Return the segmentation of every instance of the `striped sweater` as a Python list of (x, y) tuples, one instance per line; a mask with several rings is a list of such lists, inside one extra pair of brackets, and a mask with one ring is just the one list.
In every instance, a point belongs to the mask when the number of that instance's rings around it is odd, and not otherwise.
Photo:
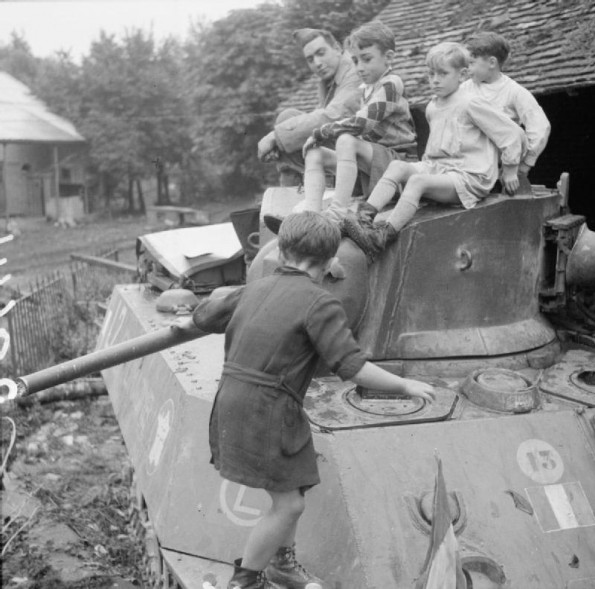
[(360, 109), (351, 117), (325, 124), (319, 128), (314, 130), (313, 135), (318, 144), (328, 140), (334, 140), (340, 135), (346, 133), (360, 137), (366, 141), (383, 145), (397, 152), (416, 155), (416, 135), (408, 103), (403, 94), (404, 86), (400, 77), (388, 70), (375, 84), (363, 87), (363, 94)]

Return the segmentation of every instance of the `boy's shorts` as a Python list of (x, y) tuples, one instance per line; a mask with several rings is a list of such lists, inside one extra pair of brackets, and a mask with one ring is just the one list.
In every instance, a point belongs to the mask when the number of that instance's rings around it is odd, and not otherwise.
[(485, 176), (469, 173), (451, 166), (447, 166), (435, 161), (424, 161), (412, 163), (416, 173), (432, 175), (446, 175), (452, 180), (458, 197), (464, 208), (468, 209), (472, 208), (482, 199), (488, 195), (496, 180), (491, 180)]

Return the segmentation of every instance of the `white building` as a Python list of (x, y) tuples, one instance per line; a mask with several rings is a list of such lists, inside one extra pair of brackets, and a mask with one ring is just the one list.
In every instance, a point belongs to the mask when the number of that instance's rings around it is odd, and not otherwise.
[(84, 172), (85, 140), (76, 130), (72, 123), (50, 112), (45, 104), (31, 94), (26, 86), (5, 72), (0, 72), (0, 215), (6, 217), (18, 215), (27, 216), (45, 216), (55, 219), (76, 219), (82, 217), (85, 211), (85, 193)]

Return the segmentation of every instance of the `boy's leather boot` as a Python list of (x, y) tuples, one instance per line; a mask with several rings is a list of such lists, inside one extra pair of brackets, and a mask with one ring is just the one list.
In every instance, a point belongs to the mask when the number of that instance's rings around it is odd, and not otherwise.
[(390, 223), (383, 221), (373, 224), (369, 227), (361, 224), (357, 218), (350, 217), (345, 219), (344, 226), (346, 233), (367, 256), (369, 263), (373, 263), (376, 258), (387, 246), (396, 241), (398, 237), (398, 233)]
[(234, 573), (228, 584), (227, 589), (281, 589), (278, 585), (269, 582), (264, 571), (256, 571), (241, 567), (242, 559), (238, 559), (234, 561)]
[(280, 547), (266, 569), (267, 577), (273, 582), (287, 589), (307, 589), (327, 589), (328, 587), (321, 579), (310, 573), (296, 560), (295, 545), (292, 546)]
[(378, 209), (366, 201), (362, 201), (358, 206), (357, 211), (357, 216), (360, 223), (365, 226), (371, 226), (375, 217), (378, 213)]

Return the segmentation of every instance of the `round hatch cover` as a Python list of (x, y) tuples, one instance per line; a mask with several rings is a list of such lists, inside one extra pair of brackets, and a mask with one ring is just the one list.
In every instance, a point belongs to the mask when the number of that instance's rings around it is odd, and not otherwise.
[(475, 371), (466, 378), (462, 385), (462, 393), (475, 404), (485, 408), (500, 411), (516, 413), (528, 412), (537, 407), (538, 403), (537, 385), (521, 374), (511, 370), (500, 368), (492, 368), (488, 369)]
[(424, 408), (426, 403), (423, 399), (406, 397), (400, 398), (364, 398), (359, 392), (356, 387), (347, 392), (346, 397), (347, 402), (355, 408), (366, 413), (384, 416), (402, 416), (414, 414)]

